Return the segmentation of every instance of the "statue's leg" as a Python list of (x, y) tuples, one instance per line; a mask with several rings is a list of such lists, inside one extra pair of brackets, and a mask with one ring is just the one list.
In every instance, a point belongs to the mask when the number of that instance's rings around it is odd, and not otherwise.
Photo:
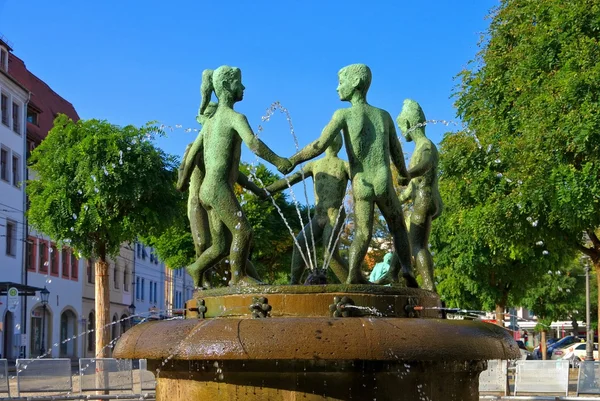
[(290, 284), (301, 284), (301, 280), (304, 270), (310, 266), (305, 264), (304, 257), (308, 263), (313, 254), (310, 248), (311, 240), (306, 235), (306, 233), (310, 233), (312, 229), (315, 240), (322, 234), (322, 227), (319, 226), (317, 216), (313, 216), (311, 220), (296, 237), (296, 242), (300, 245), (300, 249), (298, 249), (298, 245), (294, 244), (291, 267), (291, 271)]
[(195, 286), (200, 286), (202, 276), (206, 270), (213, 266), (226, 256), (229, 246), (231, 242), (230, 237), (225, 226), (216, 212), (214, 208), (208, 211), (208, 215), (210, 222), (210, 228), (211, 244), (200, 256), (195, 263), (187, 267), (187, 271), (193, 277)]
[[(198, 195), (193, 195), (190, 193), (188, 200), (188, 216), (190, 224), (190, 228), (195, 248), (196, 255), (197, 259), (210, 245), (211, 239), (208, 214), (205, 208), (201, 204)], [(203, 275), (201, 279), (201, 287), (206, 288), (210, 288), (210, 282), (209, 278), (210, 270), (207, 270)]]
[[(348, 265), (339, 254), (339, 241), (336, 242), (344, 223), (346, 215), (343, 208), (338, 219), (337, 212), (336, 210), (335, 216), (328, 216), (328, 221), (324, 228), (322, 242), (323, 240), (324, 256), (325, 260), (330, 259), (330, 266), (335, 275), (340, 281), (340, 283), (345, 283), (348, 278)], [(337, 227), (333, 228), (337, 221)]]
[(367, 200), (360, 200), (354, 199), (355, 229), (353, 241), (350, 247), (349, 258), (349, 268), (348, 277), (346, 281), (347, 284), (352, 284), (369, 283), (369, 281), (362, 275), (361, 266), (368, 249), (372, 234), (374, 205), (373, 201)]
[[(390, 232), (394, 241), (395, 252), (398, 257), (402, 271), (402, 277), (406, 280), (407, 286), (417, 288), (418, 285), (414, 277), (411, 259), (411, 249), (407, 231), (402, 212), (402, 207), (400, 202), (392, 188), (386, 197), (377, 201), (377, 205), (386, 221)], [(382, 282), (389, 280), (398, 282), (398, 263), (393, 263), (387, 273), (382, 280)]]
[[(258, 284), (259, 282), (256, 278), (250, 277), (246, 274), (246, 270), (253, 233), (252, 228), (241, 208), (235, 195), (228, 187), (219, 189), (219, 193), (213, 195), (214, 199), (211, 203), (216, 206), (213, 209), (218, 216), (220, 220), (232, 234), (232, 242), (230, 248), (230, 255), (231, 279), (230, 284), (236, 284), (242, 281), (251, 284)], [(254, 268), (252, 274), (256, 275)], [(216, 241), (213, 234), (213, 242)]]
[(429, 237), (432, 219), (431, 215), (436, 212), (436, 207), (432, 194), (428, 191), (418, 191), (414, 201), (414, 209), (410, 221), (410, 233), (409, 233), (413, 256), (415, 263), (416, 270), (421, 276), (423, 280), (423, 288), (436, 292), (433, 271), (433, 260), (428, 248)]
[(416, 223), (411, 220), (410, 232), (410, 236), (416, 270), (421, 276), (423, 280), (423, 288), (432, 291), (436, 291), (433, 270), (433, 260), (427, 244), (429, 236), (431, 218), (427, 218), (427, 222), (425, 225)]

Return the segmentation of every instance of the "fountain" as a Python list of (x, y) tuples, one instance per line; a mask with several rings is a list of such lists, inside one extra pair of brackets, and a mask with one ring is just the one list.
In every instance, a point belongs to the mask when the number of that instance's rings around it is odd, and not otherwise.
[[(366, 95), (372, 75), (365, 65), (353, 65), (340, 70), (339, 99), (351, 102), (351, 108), (338, 110), (320, 138), (287, 160), (276, 155), (253, 134), (244, 117), (233, 111), (232, 105), (243, 97), (240, 70), (225, 66), (203, 73), (203, 98), (199, 114), (203, 116), (213, 89), (220, 103), (212, 116), (206, 118), (198, 138), (188, 150), (180, 171), (179, 188), (185, 188), (195, 170), (198, 181), (190, 185), (206, 210), (210, 246), (199, 252), (197, 261), (188, 269), (200, 287), (204, 271), (229, 254), (232, 273), (229, 287), (198, 291), (185, 305), (185, 320), (147, 322), (128, 330), (117, 344), (113, 355), (119, 358), (144, 358), (157, 373), (157, 400), (358, 400), (478, 400), (478, 378), (490, 359), (512, 359), (520, 356), (517, 345), (504, 328), (481, 322), (442, 319), (440, 300), (429, 279), (426, 289), (418, 289), (411, 269), (414, 262), (422, 276), (431, 277), (432, 267), (426, 244), (430, 222), (441, 209), (439, 202), (434, 210), (429, 206), (436, 198), (436, 159), (428, 158), (433, 144), (424, 140), (424, 130), (407, 137), (420, 141), (408, 169), (404, 164), (401, 147), (390, 114), (367, 104)], [(251, 229), (237, 200), (228, 193), (233, 182), (219, 181), (219, 168), (237, 172), (241, 142), (287, 175), (296, 165), (319, 155), (335, 143), (342, 130), (347, 151), (354, 151), (345, 180), (350, 176), (355, 198), (355, 231), (347, 267), (340, 258), (334, 272), (345, 284), (262, 286), (248, 257)], [(396, 254), (388, 272), (375, 284), (368, 282), (360, 270), (370, 236), (374, 203), (381, 209), (394, 238)], [(417, 202), (407, 231), (399, 199), (391, 186), (390, 162), (394, 163), (404, 181), (417, 194), (404, 196)], [(310, 260), (309, 235), (314, 248), (315, 236), (309, 225), (294, 243), (306, 266), (313, 265), (312, 277), (319, 273)], [(411, 102), (408, 110), (399, 116), (402, 131), (423, 128), (424, 116)], [(336, 252), (337, 238), (333, 241), (338, 218), (331, 219), (326, 254)], [(317, 204), (331, 182), (323, 183), (314, 175)], [(330, 216), (340, 216), (335, 203), (329, 202)], [(382, 160), (385, 167), (369, 165), (369, 160)], [(294, 266), (292, 281), (298, 281), (298, 266)], [(198, 154), (206, 156), (198, 164)]]

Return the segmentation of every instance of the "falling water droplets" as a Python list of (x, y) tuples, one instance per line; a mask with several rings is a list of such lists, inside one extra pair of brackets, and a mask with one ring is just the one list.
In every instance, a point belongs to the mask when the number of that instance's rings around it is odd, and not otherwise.
[(46, 280), (46, 284), (51, 284), (52, 283), (52, 279), (51, 278), (47, 278)]
[(238, 211), (237, 214), (237, 216), (241, 218), (243, 214), (242, 211)]
[(96, 183), (96, 179), (95, 175), (92, 174), (91, 177), (94, 183), (95, 181)]
[(15, 329), (16, 331), (20, 331), (21, 326), (18, 322), (16, 325), (15, 323)]

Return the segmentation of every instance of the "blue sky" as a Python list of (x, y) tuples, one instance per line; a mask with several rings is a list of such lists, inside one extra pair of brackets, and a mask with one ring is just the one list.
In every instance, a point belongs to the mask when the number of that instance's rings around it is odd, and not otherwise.
[[(336, 109), (348, 105), (339, 101), (336, 92), (338, 70), (348, 64), (360, 62), (370, 66), (374, 74), (368, 102), (390, 112), (393, 118), (397, 116), (406, 97), (421, 103), (428, 119), (456, 120), (451, 94), (456, 82), (454, 78), (476, 54), (478, 41), (489, 22), (484, 18), (499, 0), (359, 1), (351, 0), (257, 1), (122, 1), (112, 0), (98, 1), (64, 0), (53, 2), (38, 0), (0, 0), (0, 32), (12, 42), (15, 54), (24, 60), (28, 68), (74, 105), (81, 117), (106, 119), (113, 123), (141, 125), (152, 119), (170, 125), (197, 128), (195, 117), (200, 100), (199, 89), (202, 70), (225, 64), (241, 67), (246, 91), (244, 100), (235, 107), (247, 116), (255, 131), (267, 107), (276, 100), (289, 109), (301, 147), (317, 137)], [(285, 117), (277, 112), (260, 136), (279, 155), (290, 156), (296, 151)], [(179, 129), (159, 141), (159, 146), (169, 153), (180, 155), (196, 135)], [(437, 144), (448, 127), (438, 125), (428, 127), (427, 133)], [(255, 158), (246, 150), (242, 159), (251, 162)], [(413, 147), (403, 142), (404, 149), (409, 152)]]

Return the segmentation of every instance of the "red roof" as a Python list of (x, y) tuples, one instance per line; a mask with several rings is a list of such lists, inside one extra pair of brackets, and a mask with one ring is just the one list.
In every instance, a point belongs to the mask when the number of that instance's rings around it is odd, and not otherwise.
[(79, 116), (71, 103), (67, 101), (51, 89), (47, 84), (32, 73), (27, 69), (24, 62), (12, 53), (9, 53), (8, 68), (8, 73), (32, 93), (29, 103), (31, 108), (39, 112), (38, 119), (38, 125), (27, 122), (27, 136), (36, 142), (40, 142), (46, 137), (48, 132), (53, 126), (53, 122), (57, 114), (61, 113), (65, 114), (75, 121), (79, 120)]

